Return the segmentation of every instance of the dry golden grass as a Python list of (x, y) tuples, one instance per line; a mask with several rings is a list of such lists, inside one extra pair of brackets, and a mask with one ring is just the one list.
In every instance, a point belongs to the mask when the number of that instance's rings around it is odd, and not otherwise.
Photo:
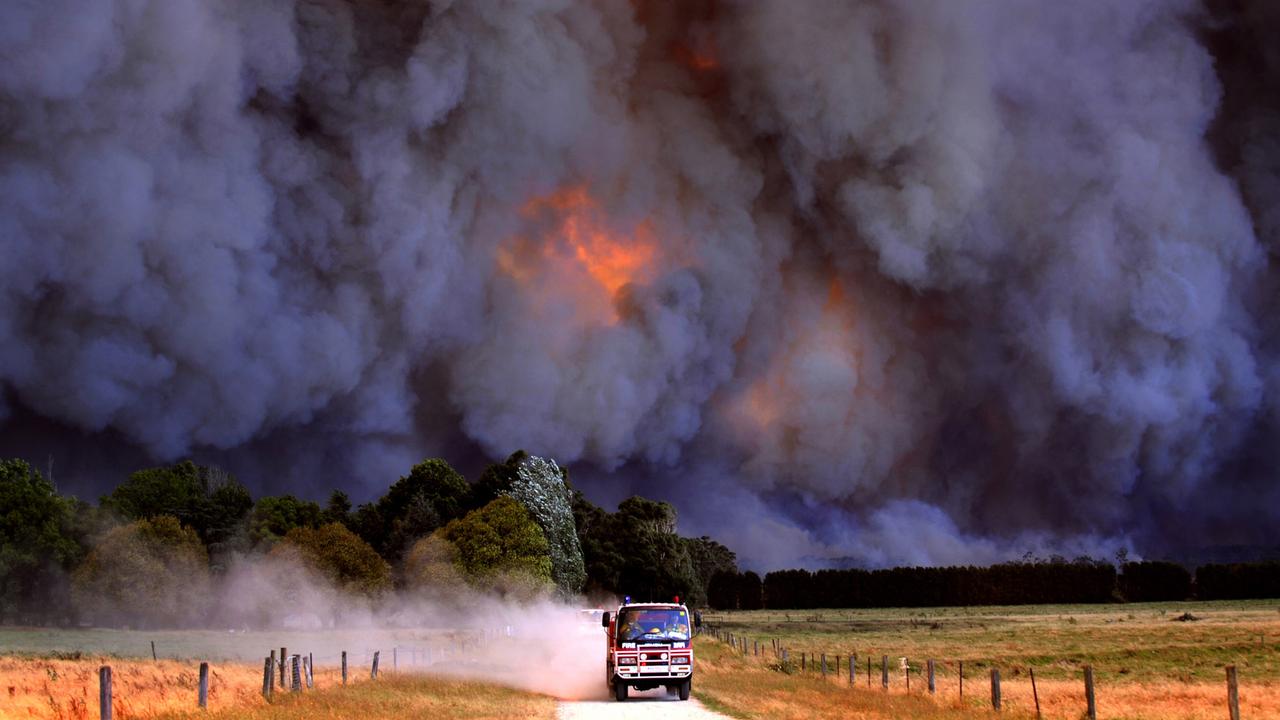
[[(710, 708), (738, 718), (754, 720), (820, 720), (827, 718), (846, 720), (885, 720), (891, 718), (911, 718), (915, 720), (963, 720), (980, 718), (990, 720), (992, 712), (985, 706), (956, 699), (931, 698), (921, 693), (886, 692), (878, 688), (869, 690), (863, 685), (851, 687), (845, 683), (810, 674), (785, 674), (770, 668), (764, 658), (746, 657), (733, 653), (728, 647), (708, 638), (698, 641), (694, 688), (696, 696)], [(1022, 720), (1035, 716), (1007, 705), (1002, 716), (1015, 720)]]
[[(784, 674), (769, 666), (777, 664), (765, 658), (743, 657), (711, 639), (699, 641), (696, 693), (707, 705), (736, 717), (811, 720), (846, 718), (991, 718), (989, 673), (971, 677), (966, 669), (965, 696), (961, 700), (956, 674), (939, 675), (934, 696), (929, 697), (924, 684), (914, 679), (908, 694), (901, 674), (891, 672), (891, 690), (881, 689), (879, 668), (874, 666), (871, 688), (866, 685), (865, 667), (861, 667), (853, 686), (848, 685), (847, 664), (839, 679), (833, 673), (824, 680), (819, 674)], [(1154, 681), (1095, 687), (1099, 717), (1162, 720), (1218, 720), (1226, 714), (1225, 679), (1223, 683)], [(1079, 719), (1086, 709), (1082, 682), (1036, 679), (1043, 718)], [(1240, 685), (1241, 712), (1243, 717), (1280, 718), (1280, 686), (1275, 681)], [(1035, 705), (1029, 678), (1023, 675), (1001, 678), (1003, 716), (1013, 718), (1034, 717)]]
[(321, 719), (403, 720), (407, 718), (427, 718), (445, 720), (549, 720), (555, 717), (556, 701), (552, 698), (478, 682), (454, 680), (410, 674), (383, 675), (376, 681), (365, 681), (345, 687), (335, 687), (282, 697), (272, 704), (259, 703), (255, 706), (225, 710), (207, 715), (194, 711), (161, 715), (167, 720), (194, 720), (208, 717), (217, 720), (284, 720)]
[(113, 707), (115, 720), (138, 718), (338, 718), (401, 719), (405, 717), (523, 719), (554, 718), (554, 699), (481, 683), (385, 673), (375, 683), (353, 673), (351, 685), (342, 688), (338, 668), (316, 668), (315, 689), (294, 695), (278, 691), (272, 704), (260, 697), (262, 667), (223, 662), (210, 665), (209, 712), (197, 711), (198, 662), (124, 660), (119, 658), (85, 658), (74, 660), (0, 657), (0, 718), (36, 718), (56, 720), (78, 720), (98, 717), (98, 668), (105, 663), (113, 668)]
[[(119, 658), (84, 658), (72, 660), (0, 657), (0, 688), (5, 700), (0, 705), (0, 717), (76, 719), (98, 716), (98, 668), (103, 664), (112, 666), (114, 717), (118, 720), (151, 716), (157, 713), (197, 705), (198, 662), (124, 660)], [(209, 704), (213, 710), (260, 701), (261, 669), (237, 664), (211, 664)]]
[[(721, 614), (713, 619), (720, 627), (768, 645), (768, 638), (781, 638), (798, 668), (800, 655), (826, 652), (833, 671), (835, 653), (841, 653), (841, 676), (824, 679), (811, 667), (805, 674), (787, 675), (762, 668), (775, 663), (771, 649), (760, 657), (742, 658), (707, 635), (700, 643), (702, 684), (725, 709), (744, 717), (836, 717), (847, 701), (860, 708), (863, 717), (932, 717), (931, 711), (896, 707), (894, 697), (909, 700), (899, 657), (911, 657), (910, 695), (946, 712), (990, 712), (990, 669), (1001, 669), (1004, 714), (1034, 714), (1035, 704), (1027, 668), (1034, 667), (1043, 717), (1077, 720), (1085, 711), (1082, 666), (1094, 667), (1098, 716), (1106, 720), (1219, 720), (1227, 714), (1225, 664), (1238, 666), (1241, 716), (1280, 719), (1280, 613), (1274, 600), (1261, 602), (955, 609), (825, 610)], [(731, 674), (718, 670), (718, 653), (749, 667), (753, 684), (769, 689), (756, 699), (754, 690), (734, 690)], [(926, 657), (937, 658), (937, 694), (929, 699), (922, 666)], [(849, 690), (847, 656), (852, 649), (860, 655), (855, 688)], [(880, 688), (880, 656), (889, 655), (891, 687), (887, 693)], [(960, 700), (956, 660), (965, 660), (964, 699)], [(1199, 622), (1173, 622), (1186, 609), (1201, 618)], [(874, 657), (870, 690), (867, 685), (866, 656)]]

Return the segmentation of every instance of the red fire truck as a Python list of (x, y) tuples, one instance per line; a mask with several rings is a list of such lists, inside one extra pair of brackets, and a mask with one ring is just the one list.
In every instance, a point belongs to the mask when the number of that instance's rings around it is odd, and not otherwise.
[(677, 692), (681, 700), (687, 700), (690, 694), (693, 671), (692, 635), (697, 620), (676, 597), (674, 603), (632, 603), (628, 596), (612, 616), (607, 612), (603, 613), (602, 624), (607, 630), (606, 680), (617, 701), (626, 701), (630, 686), (642, 691), (664, 685), (669, 692)]

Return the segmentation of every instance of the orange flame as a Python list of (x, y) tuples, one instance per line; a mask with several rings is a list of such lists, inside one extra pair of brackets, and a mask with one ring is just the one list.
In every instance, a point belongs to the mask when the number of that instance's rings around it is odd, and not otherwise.
[[(657, 256), (657, 246), (649, 221), (640, 223), (630, 235), (618, 232), (607, 223), (598, 204), (581, 185), (559, 191), (549, 196), (532, 200), (523, 209), (527, 217), (541, 217), (549, 214), (556, 219), (556, 233), (565, 244), (576, 262), (611, 295), (625, 284), (643, 279), (652, 267)], [(505, 271), (515, 266), (512, 256), (499, 253), (498, 263)], [(557, 251), (553, 242), (543, 247), (549, 255)], [(518, 277), (520, 271), (508, 271), (510, 275)]]

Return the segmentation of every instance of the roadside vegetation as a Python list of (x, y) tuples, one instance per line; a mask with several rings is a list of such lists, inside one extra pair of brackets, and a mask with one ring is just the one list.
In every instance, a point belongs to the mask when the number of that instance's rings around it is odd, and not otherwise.
[(237, 663), (211, 664), (208, 712), (196, 709), (197, 671), (193, 662), (130, 660), (113, 657), (70, 656), (54, 657), (0, 657), (0, 692), (4, 693), (0, 717), (81, 718), (98, 717), (98, 668), (105, 663), (113, 668), (114, 716), (117, 720), (136, 718), (214, 718), (237, 719), (346, 718), (401, 720), (406, 717), (455, 718), (480, 718), (536, 720), (555, 717), (555, 699), (487, 683), (408, 674), (383, 674), (375, 682), (362, 675), (343, 688), (337, 668), (317, 666), (314, 677), (315, 689), (295, 694), (277, 691), (269, 703), (261, 697), (261, 666)]
[(259, 702), (255, 705), (210, 713), (191, 711), (163, 714), (157, 717), (166, 720), (205, 720), (303, 720), (320, 719), (403, 720), (407, 718), (428, 718), (443, 720), (550, 720), (556, 716), (556, 699), (485, 683), (412, 675), (400, 675), (343, 687), (338, 686), (296, 695), (284, 695), (272, 703)]

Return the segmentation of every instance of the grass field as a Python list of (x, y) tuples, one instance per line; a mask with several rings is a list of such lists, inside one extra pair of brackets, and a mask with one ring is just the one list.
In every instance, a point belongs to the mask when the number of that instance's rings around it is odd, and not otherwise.
[(518, 691), (492, 684), (413, 674), (382, 673), (376, 682), (362, 675), (343, 688), (338, 669), (318, 667), (314, 675), (315, 689), (296, 694), (278, 692), (270, 704), (260, 696), (262, 668), (234, 662), (211, 664), (208, 712), (196, 709), (197, 668), (193, 663), (168, 660), (126, 660), (116, 657), (86, 657), (67, 659), (0, 656), (0, 718), (41, 718), (79, 720), (98, 717), (98, 668), (105, 663), (113, 668), (114, 719), (153, 718), (223, 718), (230, 719), (353, 718), (400, 720), (407, 717), (520, 719), (535, 720), (554, 717), (555, 700), (547, 696)]
[[(1222, 718), (1225, 713), (1225, 665), (1238, 666), (1241, 709), (1244, 717), (1280, 717), (1280, 601), (861, 610), (824, 610), (737, 612), (704, 615), (705, 621), (770, 649), (761, 658), (747, 657), (743, 662), (760, 666), (776, 664), (770, 639), (779, 639), (799, 673), (800, 656), (826, 653), (834, 671), (834, 655), (841, 655), (841, 677), (816, 680), (848, 692), (848, 655), (856, 652), (859, 663), (855, 686), (867, 695), (866, 658), (873, 658), (872, 694), (880, 694), (880, 657), (890, 656), (890, 689), (886, 695), (907, 695), (905, 674), (900, 668), (900, 657), (909, 659), (911, 695), (927, 695), (923, 671), (926, 659), (936, 660), (938, 693), (932, 701), (948, 710), (990, 708), (990, 669), (1000, 668), (1005, 713), (1032, 712), (1034, 704), (1028, 670), (1034, 668), (1044, 717), (1078, 718), (1084, 710), (1082, 670), (1086, 664), (1094, 668), (1099, 718)], [(742, 717), (767, 717), (752, 712), (764, 702), (747, 696), (734, 701), (709, 673), (705, 682), (714, 701)], [(965, 667), (965, 696), (961, 702), (957, 671), (961, 660)], [(1187, 612), (1197, 620), (1179, 621)], [(816, 711), (822, 703), (808, 703)]]
[(53, 653), (78, 653), (126, 658), (151, 658), (151, 642), (155, 643), (158, 659), (199, 659), (213, 662), (224, 661), (259, 662), (270, 650), (282, 647), (314, 653), (318, 664), (337, 662), (341, 651), (348, 650), (353, 664), (358, 658), (362, 663), (376, 649), (387, 655), (394, 646), (414, 647), (447, 644), (455, 637), (440, 630), (399, 630), (394, 632), (375, 630), (270, 631), (180, 630), (129, 630), (93, 628), (71, 629), (0, 627), (0, 654), (47, 656)]
[[(912, 718), (917, 720), (991, 718), (989, 670), (1001, 670), (1005, 718), (1035, 717), (1028, 670), (1034, 668), (1044, 717), (1078, 720), (1084, 712), (1082, 667), (1094, 667), (1099, 717), (1105, 720), (1219, 720), (1226, 715), (1224, 666), (1237, 665), (1243, 718), (1280, 718), (1280, 601), (1111, 605), (706, 613), (708, 624), (760, 643), (763, 654), (744, 656), (708, 635), (699, 638), (694, 693), (712, 708), (738, 718), (794, 720)], [(562, 645), (571, 652), (538, 660), (558, 670), (533, 693), (504, 689), (495, 684), (391, 672), (390, 647), (401, 646), (400, 669), (411, 669), (403, 648), (452, 642), (451, 634), (439, 631), (258, 633), (28, 629), (0, 628), (0, 718), (97, 718), (97, 666), (110, 663), (116, 680), (116, 719), (194, 716), (197, 659), (213, 663), (209, 716), (229, 718), (382, 717), (552, 718), (555, 698), (603, 695), (598, 637), (573, 634)], [(263, 654), (282, 645), (316, 654), (316, 690), (266, 704), (259, 695)], [(500, 678), (502, 669), (493, 657), (520, 657), (529, 646), (517, 637), (495, 640), (490, 657), (465, 669), (479, 677)], [(800, 654), (827, 654), (831, 673), (825, 678), (812, 666), (800, 672)], [(336, 662), (338, 648), (348, 649), (353, 686), (341, 689)], [(367, 650), (381, 648), (383, 674), (377, 683), (368, 682)], [(928, 696), (923, 670), (925, 659), (937, 661), (937, 695)], [(787, 648), (791, 662), (784, 668), (770, 650), (774, 638)], [(890, 689), (880, 688), (879, 660), (890, 656)], [(855, 685), (848, 683), (848, 654), (859, 658)], [(910, 693), (898, 661), (909, 658)], [(867, 688), (866, 658), (874, 658), (871, 688)], [(965, 667), (964, 697), (960, 697), (958, 662)], [(150, 659), (150, 641), (155, 640), (160, 661)], [(840, 677), (834, 675), (835, 656), (840, 655)], [(509, 682), (529, 680), (521, 672)]]

